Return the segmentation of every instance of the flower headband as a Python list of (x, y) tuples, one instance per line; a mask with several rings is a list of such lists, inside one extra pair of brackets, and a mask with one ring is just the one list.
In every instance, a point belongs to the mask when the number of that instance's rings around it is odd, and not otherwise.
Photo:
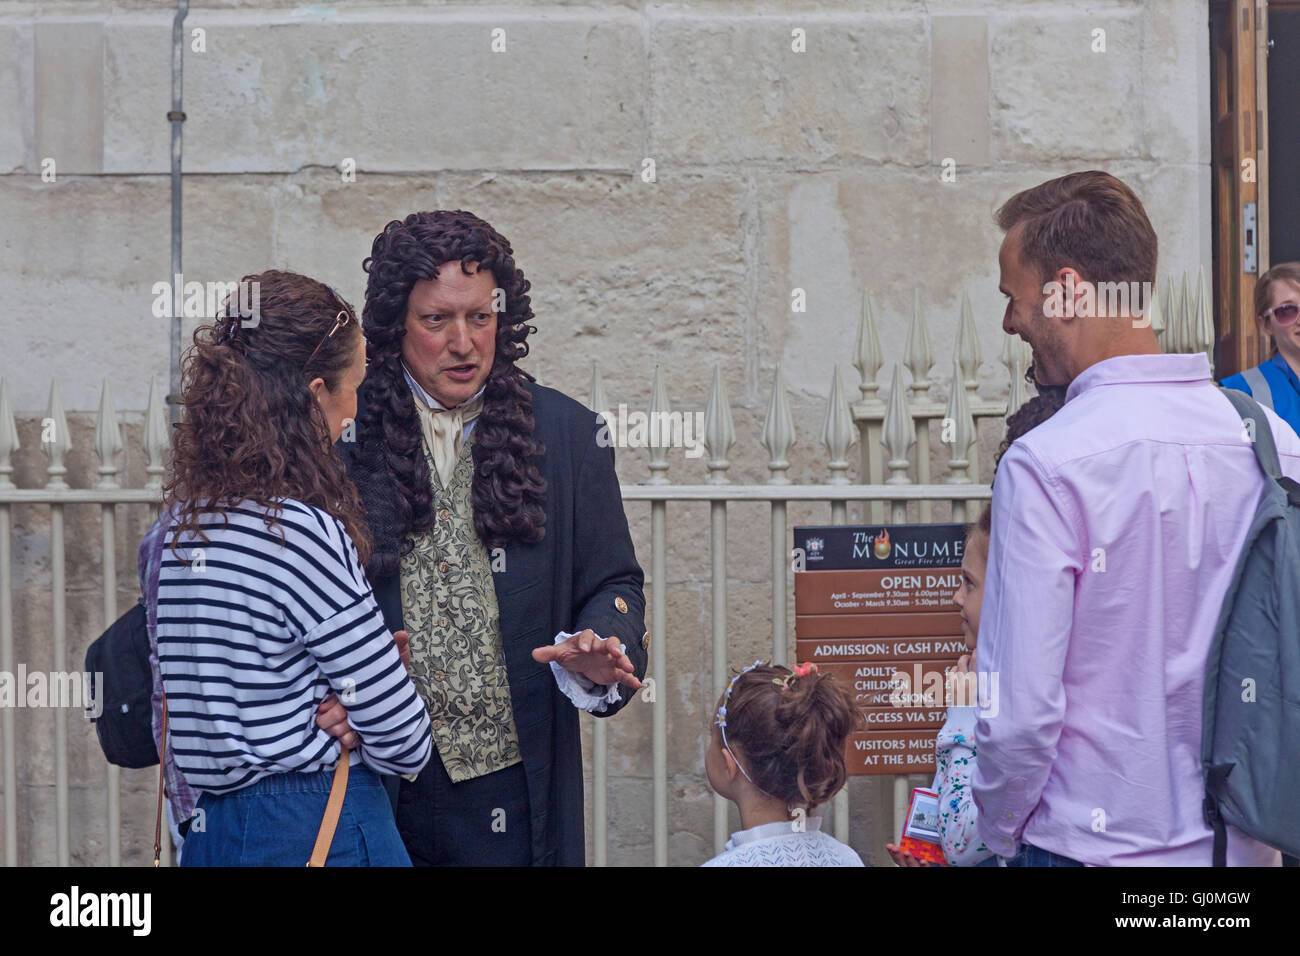
[(730, 748), (726, 738), (726, 724), (727, 702), (734, 686), (737, 681), (744, 674), (764, 664), (762, 660), (756, 660), (753, 664), (744, 668), (732, 678), (728, 684), (723, 696), (723, 700), (715, 716), (715, 724), (720, 728), (724, 747), (736, 762), (742, 773), (749, 782), (757, 786)]

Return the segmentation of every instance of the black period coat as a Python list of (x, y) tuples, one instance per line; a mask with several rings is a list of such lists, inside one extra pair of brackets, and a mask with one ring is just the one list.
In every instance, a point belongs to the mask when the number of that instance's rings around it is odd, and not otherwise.
[[(536, 462), (546, 485), (544, 539), (532, 545), (507, 544), (503, 561), (493, 560), (493, 576), (510, 691), (530, 801), (534, 865), (584, 865), (584, 798), (578, 710), (559, 690), (550, 665), (534, 662), (531, 650), (552, 644), (559, 631), (574, 633), (589, 628), (602, 638), (619, 637), (639, 679), (646, 674), (648, 642), (644, 621), (643, 572), (636, 559), (624, 511), (611, 442), (598, 443), (599, 425), (594, 413), (561, 392), (525, 380), (533, 401), (534, 435), (547, 449)], [(360, 441), (339, 443), (349, 473), (361, 491), (376, 550), (396, 547), (391, 485), (382, 460), (365, 460)], [(374, 593), (391, 631), (403, 629), (399, 572), (371, 578)], [(596, 717), (610, 716), (630, 701), (636, 692), (620, 685), (621, 699)], [(385, 778), (395, 803), (397, 778)]]

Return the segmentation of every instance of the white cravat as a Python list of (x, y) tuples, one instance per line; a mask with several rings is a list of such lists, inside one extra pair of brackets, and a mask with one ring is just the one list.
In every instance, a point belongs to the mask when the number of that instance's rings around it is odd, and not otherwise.
[(486, 384), (468, 400), (452, 409), (448, 409), (425, 391), (403, 363), (403, 369), (408, 384), (417, 400), (416, 405), (420, 418), (423, 435), (443, 487), (449, 486), (464, 441), (483, 406), (483, 396)]

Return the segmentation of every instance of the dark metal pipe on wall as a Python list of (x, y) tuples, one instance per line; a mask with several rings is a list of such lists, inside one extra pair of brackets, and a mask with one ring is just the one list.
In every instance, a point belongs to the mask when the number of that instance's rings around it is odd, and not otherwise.
[[(167, 117), (171, 124), (171, 275), (173, 303), (179, 299), (182, 270), (182, 125), (185, 119), (182, 105), (183, 97), (183, 68), (184, 24), (188, 11), (188, 0), (179, 0), (173, 21), (172, 50), (172, 107)], [(170, 332), (170, 372), (168, 402), (172, 423), (178, 421), (180, 414), (180, 366), (182, 323), (181, 310), (173, 308)]]

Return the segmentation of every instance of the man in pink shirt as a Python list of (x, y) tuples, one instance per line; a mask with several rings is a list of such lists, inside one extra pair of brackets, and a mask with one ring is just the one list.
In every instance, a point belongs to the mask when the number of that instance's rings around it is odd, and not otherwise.
[[(1016, 865), (1210, 865), (1212, 832), (1202, 819), (1201, 708), (1207, 655), (1222, 605), (1265, 483), (1239, 415), (1214, 385), (1206, 354), (1163, 354), (1144, 315), (1156, 274), (1157, 240), (1140, 201), (1126, 185), (1104, 172), (1074, 173), (1015, 195), (999, 210), (1001, 289), (1009, 298), (1002, 328), (1029, 341), (1039, 382), (1069, 385), (1065, 406), (1052, 418), (1015, 442), (1000, 463), (994, 492), (991, 541), (977, 653), (980, 687), (996, 688), (977, 725), (973, 788), (984, 844)], [(1229, 865), (1278, 865), (1281, 854), (1228, 827)], [(1266, 409), (1285, 475), (1300, 479), (1300, 437)], [(1127, 303), (1106, 283), (1133, 283)]]

